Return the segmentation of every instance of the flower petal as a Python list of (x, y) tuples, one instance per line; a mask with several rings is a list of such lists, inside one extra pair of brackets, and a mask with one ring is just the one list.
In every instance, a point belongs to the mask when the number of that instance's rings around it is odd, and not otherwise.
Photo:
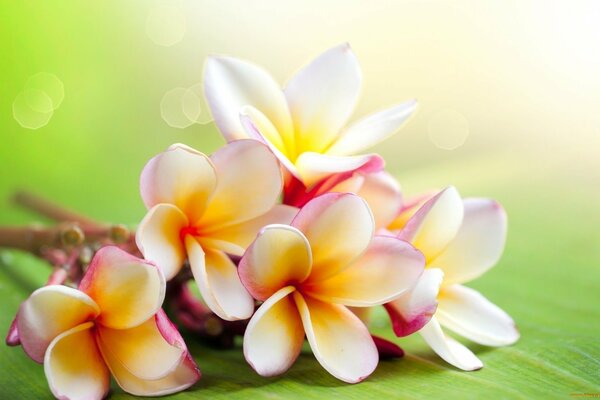
[(176, 206), (193, 221), (197, 220), (202, 214), (216, 186), (216, 175), (213, 165), (207, 156), (187, 146), (180, 144), (174, 144), (166, 151), (152, 158), (143, 169), (140, 180), (141, 195), (146, 207), (150, 208), (160, 203), (168, 203)]
[(299, 292), (294, 292), (293, 296), (299, 310), (308, 341), (315, 356), (319, 362), (330, 374), (343, 381), (350, 383), (356, 383), (362, 381), (372, 373), (378, 364), (379, 357), (377, 349), (367, 328), (358, 317), (345, 307), (341, 305), (324, 303), (308, 296), (304, 297)]
[(165, 376), (159, 379), (153, 380), (147, 380), (139, 378), (128, 371), (112, 352), (107, 352), (107, 362), (119, 385), (126, 391), (135, 395), (150, 396), (155, 396), (164, 395), (177, 392), (185, 389), (197, 382), (201, 375), (199, 370), (195, 362), (188, 351), (184, 341), (177, 329), (161, 309), (154, 317), (155, 324), (166, 343), (179, 349), (182, 349), (184, 354), (180, 359), (178, 364)]
[(185, 356), (185, 350), (180, 347), (171, 345), (165, 340), (157, 326), (156, 317), (154, 316), (147, 321), (136, 327), (128, 329), (114, 329), (98, 326), (97, 330), (99, 338), (98, 342), (103, 354), (109, 353), (125, 367), (130, 373), (143, 380), (156, 380), (164, 377), (177, 368)]
[(310, 151), (321, 152), (332, 142), (351, 115), (358, 99), (361, 82), (361, 71), (357, 60), (348, 44), (342, 44), (323, 53), (302, 69), (287, 83), (285, 90), (285, 94), (293, 120), (298, 152)]
[(428, 263), (445, 249), (454, 238), (458, 232), (463, 219), (463, 206), (462, 201), (458, 192), (454, 187), (450, 186), (439, 193), (426, 202), (411, 218), (398, 236), (399, 238), (410, 242), (417, 248), (423, 252)]
[(491, 302), (477, 291), (461, 285), (453, 285), (443, 288), (440, 294), (440, 303), (436, 314), (441, 324), (462, 336), (477, 343), (489, 346), (505, 346), (515, 343), (519, 338), (519, 333), (512, 318), (505, 312)]
[(334, 192), (343, 193), (350, 193), (357, 194), (363, 185), (365, 180), (365, 174), (354, 173), (351, 177), (347, 178), (338, 183), (332, 188), (328, 191)]
[(89, 267), (80, 284), (79, 289), (89, 295), (98, 305), (101, 312), (97, 319), (98, 323), (107, 327), (117, 329), (125, 329), (134, 327), (141, 324), (147, 320), (159, 310), (164, 300), (166, 285), (164, 275), (156, 266), (131, 255), (115, 246), (106, 246), (97, 251)]
[(423, 272), (425, 261), (423, 254), (408, 243), (391, 236), (375, 236), (365, 252), (356, 259), (349, 267), (344, 269), (339, 273), (325, 280), (307, 284), (304, 290), (308, 294), (323, 301), (358, 307), (369, 307), (387, 303), (413, 287)]
[(438, 304), (437, 298), (444, 275), (441, 269), (435, 268), (428, 268), (424, 272), (415, 286), (409, 291), (405, 293), (395, 300), (384, 305), (392, 322), (392, 326), (396, 336), (401, 337), (407, 336), (419, 330), (428, 323), (436, 311)]
[(33, 292), (29, 298), (21, 304), (16, 320), (17, 331), (24, 351), (35, 361), (39, 363), (43, 362), (45, 353), (51, 341), (62, 333), (96, 317), (100, 310), (94, 301), (86, 294), (78, 290), (63, 285), (51, 285), (40, 288)]
[(405, 353), (404, 353), (403, 349), (396, 344), (388, 340), (378, 336), (372, 335), (373, 340), (377, 348), (379, 355), (380, 360), (385, 359), (390, 359), (399, 358), (403, 357)]
[(372, 161), (373, 158), (378, 158), (379, 156), (372, 154), (352, 156), (335, 156), (313, 152), (303, 152), (297, 159), (295, 165), (303, 183), (308, 187), (310, 187), (333, 174), (351, 171), (355, 170)]
[(333, 144), (327, 151), (327, 154), (343, 156), (356, 154), (375, 145), (389, 137), (398, 131), (404, 122), (413, 114), (417, 107), (417, 100), (411, 100), (406, 102), (368, 116), (361, 119), (342, 130)]
[(295, 290), (293, 286), (287, 286), (276, 292), (261, 305), (249, 322), (244, 335), (244, 355), (247, 361), (257, 373), (263, 376), (273, 376), (278, 375), (288, 370), (300, 354), (304, 340), (304, 332), (301, 319), (295, 303), (290, 294)]
[(436, 318), (434, 316), (428, 324), (423, 327), (419, 332), (428, 345), (443, 359), (450, 364), (460, 369), (467, 371), (477, 370), (482, 368), (483, 364), (470, 350), (460, 343), (449, 337), (445, 336)]
[(390, 222), (386, 229), (397, 233), (405, 227), (407, 223), (413, 216), (426, 202), (437, 194), (438, 194), (438, 191), (433, 191), (431, 192), (427, 192), (414, 196), (408, 198), (403, 200), (402, 208), (400, 209), (399, 213), (394, 220)]
[(507, 228), (507, 219), (505, 211), (497, 202), (489, 199), (464, 199), (464, 217), (459, 232), (449, 246), (436, 258), (431, 263), (445, 271), (445, 284), (460, 283), (470, 281), (482, 275), (496, 264), (504, 250)]
[(285, 97), (280, 87), (265, 70), (249, 62), (229, 57), (209, 57), (206, 63), (204, 71), (204, 80), (205, 94), (214, 120), (227, 141), (231, 141), (248, 137), (240, 123), (239, 114), (241, 106), (250, 105), (262, 111), (277, 129), (281, 137), (292, 137), (293, 133), (292, 122)]
[(259, 300), (266, 300), (283, 287), (303, 282), (308, 276), (311, 270), (312, 258), (310, 246), (305, 236), (296, 228), (284, 225), (269, 225), (262, 229), (256, 239), (248, 249), (239, 263), (239, 274), (242, 282), (253, 297)]
[(110, 388), (110, 377), (109, 372), (98, 349), (91, 329), (94, 325), (91, 321), (70, 329), (56, 337), (50, 344), (44, 358), (44, 371), (53, 395), (58, 399), (67, 399), (72, 400), (103, 399), (107, 394)]
[(9, 330), (5, 339), (5, 342), (7, 346), (17, 346), (21, 345), (17, 324), (17, 317), (15, 316), (9, 328)]
[(299, 174), (293, 162), (297, 157), (294, 140), (293, 136), (285, 141), (280, 136), (277, 130), (264, 114), (252, 106), (243, 106), (240, 111), (240, 121), (249, 138), (257, 140), (267, 145), (285, 169), (295, 176), (299, 178)]
[(241, 282), (235, 264), (222, 252), (202, 248), (195, 238), (188, 236), (184, 239), (192, 272), (201, 294), (205, 302), (211, 310), (221, 318), (229, 321), (246, 319), (250, 317), (254, 310), (254, 301)]
[(131, 394), (139, 396), (160, 396), (175, 393), (184, 390), (197, 382), (200, 377), (200, 372), (195, 362), (187, 350), (182, 338), (173, 326), (167, 328), (167, 325), (172, 325), (162, 310), (156, 316), (156, 323), (165, 340), (170, 344), (185, 349), (184, 356), (172, 371), (162, 378), (153, 380), (143, 379), (131, 373), (125, 367), (115, 356), (113, 352), (107, 351), (101, 347), (104, 357), (115, 379), (120, 387), (125, 391)]
[(343, 269), (349, 266), (350, 262), (366, 250), (373, 236), (374, 230), (373, 216), (366, 202), (358, 196), (352, 194), (328, 193), (309, 201), (299, 212), (292, 222), (292, 225), (301, 231), (309, 241), (313, 257), (313, 268), (309, 279), (313, 281), (325, 279), (334, 275)]
[(239, 140), (228, 144), (217, 151), (211, 157), (216, 169), (218, 178), (218, 184), (213, 196), (198, 226), (210, 228), (238, 223), (258, 217), (268, 212), (275, 204), (280, 194), (283, 184), (280, 168), (277, 159), (266, 145), (255, 140)]
[(180, 234), (181, 230), (189, 225), (187, 217), (176, 206), (169, 204), (158, 204), (150, 209), (141, 222), (136, 232), (136, 244), (146, 260), (151, 261), (160, 267), (167, 280), (172, 279), (180, 270), (186, 259), (185, 249), (181, 240)]
[(206, 246), (210, 248), (220, 250), (233, 255), (242, 256), (245, 250), (252, 242), (261, 228), (271, 224), (290, 224), (293, 219), (298, 212), (297, 208), (290, 206), (277, 204), (270, 211), (256, 218), (237, 224), (228, 226), (211, 231), (202, 231), (203, 235), (199, 240), (203, 246), (207, 240), (211, 240), (211, 245)]
[(357, 193), (361, 197), (366, 201), (373, 213), (375, 224), (377, 228), (384, 228), (393, 221), (400, 211), (402, 204), (402, 195), (399, 184), (390, 174), (384, 171), (369, 173), (364, 175), (364, 180), (363, 184)]

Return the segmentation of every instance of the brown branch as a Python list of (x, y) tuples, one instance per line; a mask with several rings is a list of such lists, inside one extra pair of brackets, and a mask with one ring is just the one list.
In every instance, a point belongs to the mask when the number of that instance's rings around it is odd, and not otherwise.
[[(100, 226), (93, 226), (81, 227), (76, 223), (63, 223), (56, 226), (50, 227), (45, 227), (37, 225), (4, 227), (0, 227), (0, 247), (6, 247), (24, 250), (39, 256), (43, 256), (46, 249), (77, 247), (83, 244), (89, 244), (113, 242), (112, 237), (114, 234), (115, 226), (106, 225), (102, 227)], [(128, 237), (124, 241), (125, 243), (132, 242), (132, 235), (128, 233)]]
[(14, 194), (13, 199), (14, 203), (58, 222), (75, 222), (83, 226), (102, 226), (104, 225), (92, 219), (75, 212), (66, 209), (41, 197), (26, 191), (19, 191)]

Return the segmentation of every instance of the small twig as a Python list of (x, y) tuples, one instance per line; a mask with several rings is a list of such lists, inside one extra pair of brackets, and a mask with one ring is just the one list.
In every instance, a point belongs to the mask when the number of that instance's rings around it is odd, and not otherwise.
[(14, 203), (21, 206), (29, 209), (39, 214), (47, 217), (58, 222), (74, 222), (78, 223), (83, 227), (103, 226), (104, 225), (92, 219), (72, 211), (66, 209), (41, 197), (25, 191), (20, 191), (14, 194), (13, 199)]
[(111, 227), (107, 226), (103, 228), (97, 227), (93, 227), (81, 229), (76, 223), (63, 223), (63, 224), (51, 227), (43, 227), (38, 225), (7, 227), (0, 227), (0, 247), (8, 247), (23, 250), (40, 256), (46, 248), (59, 248), (63, 246), (76, 246), (82, 243), (93, 243), (109, 237), (111, 231)]

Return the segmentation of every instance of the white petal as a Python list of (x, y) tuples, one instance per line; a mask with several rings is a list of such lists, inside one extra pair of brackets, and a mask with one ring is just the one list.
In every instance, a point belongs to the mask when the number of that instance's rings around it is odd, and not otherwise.
[(304, 297), (299, 292), (294, 292), (293, 295), (300, 313), (308, 341), (315, 356), (321, 365), (331, 374), (342, 381), (350, 383), (356, 383), (365, 379), (375, 370), (379, 360), (378, 351), (367, 328), (359, 318), (344, 306), (322, 302), (308, 296)]
[(462, 223), (464, 210), (462, 200), (458, 192), (454, 187), (450, 186), (439, 193), (430, 199), (413, 215), (399, 234), (399, 238), (410, 242), (418, 249), (422, 251), (425, 256), (428, 263), (444, 250), (456, 236)]
[[(184, 341), (177, 329), (161, 309), (154, 317), (155, 324), (167, 344), (183, 350), (185, 354), (178, 364), (174, 368), (171, 368), (167, 375), (155, 380), (142, 379), (130, 372), (124, 365), (121, 360), (117, 359), (112, 352), (103, 352), (104, 357), (116, 381), (123, 390), (129, 393), (140, 396), (159, 396), (178, 392), (187, 388), (197, 382), (200, 377), (200, 372), (195, 362), (188, 351)], [(158, 367), (149, 364), (149, 368), (156, 368)], [(99, 350), (103, 351), (102, 346)]]
[(437, 298), (443, 278), (443, 271), (437, 268), (428, 268), (424, 272), (415, 286), (409, 292), (405, 293), (395, 300), (384, 305), (390, 317), (395, 334), (399, 337), (407, 336), (419, 330), (428, 323), (436, 311), (438, 304)]
[(423, 255), (411, 245), (394, 237), (386, 236), (375, 236), (366, 251), (359, 256), (346, 268), (328, 279), (303, 286), (303, 292), (323, 301), (358, 307), (369, 307), (379, 305), (390, 301), (396, 298), (413, 287), (423, 272), (425, 261)]
[(196, 364), (188, 352), (181, 363), (171, 372), (163, 378), (152, 380), (142, 379), (136, 376), (126, 369), (112, 353), (106, 351), (103, 355), (118, 385), (126, 392), (138, 396), (160, 396), (175, 393), (184, 390), (197, 382), (200, 377), (200, 372)]
[(136, 232), (136, 244), (146, 260), (154, 262), (161, 270), (167, 280), (171, 279), (181, 270), (186, 258), (185, 250), (181, 238), (181, 230), (189, 225), (188, 219), (183, 212), (173, 205), (169, 204), (158, 204), (151, 208), (140, 223)]
[(373, 212), (376, 228), (384, 228), (393, 221), (400, 211), (402, 204), (402, 194), (398, 182), (388, 173), (384, 171), (370, 173), (364, 174), (364, 181), (357, 193), (359, 196), (363, 197)]
[(423, 338), (434, 351), (443, 359), (450, 364), (460, 369), (467, 371), (477, 370), (483, 368), (483, 363), (467, 348), (450, 337), (445, 336), (436, 318), (437, 317), (433, 317), (428, 324), (423, 327), (419, 332)]
[(216, 186), (216, 177), (214, 168), (209, 158), (205, 155), (188, 146), (180, 144), (173, 144), (165, 152), (161, 153), (150, 160), (143, 169), (140, 180), (140, 189), (142, 198), (147, 208), (163, 203), (173, 204), (182, 211), (190, 220), (195, 221), (201, 216)]
[(98, 342), (103, 354), (110, 352), (124, 367), (138, 378), (146, 380), (156, 380), (164, 377), (177, 368), (185, 356), (185, 350), (180, 346), (172, 346), (163, 337), (157, 325), (156, 318), (154, 315), (147, 321), (136, 327), (128, 329), (112, 329), (101, 326), (97, 326)]
[[(202, 237), (198, 238), (203, 246), (207, 243), (206, 247), (223, 251), (231, 255), (242, 256), (247, 248), (252, 242), (263, 227), (272, 224), (290, 224), (298, 212), (297, 208), (281, 204), (277, 204), (270, 211), (256, 218), (233, 225), (211, 231), (203, 231)], [(212, 242), (208, 245), (208, 241)]]
[(303, 152), (297, 159), (295, 165), (297, 172), (305, 186), (310, 187), (333, 174), (352, 171), (357, 169), (372, 161), (377, 155), (372, 154), (353, 156), (335, 156), (311, 152)]
[(235, 264), (222, 252), (202, 248), (195, 238), (187, 235), (185, 242), (193, 275), (204, 300), (211, 310), (221, 318), (230, 321), (250, 318), (254, 310), (254, 301), (240, 281)]
[(299, 212), (292, 222), (292, 226), (301, 231), (308, 240), (312, 249), (313, 263), (312, 270), (309, 280), (314, 281), (325, 279), (334, 275), (350, 265), (352, 261), (366, 250), (372, 240), (374, 229), (374, 223), (370, 209), (364, 200), (354, 194), (327, 193), (308, 202)]
[(290, 115), (285, 97), (280, 87), (266, 71), (252, 63), (229, 57), (209, 57), (204, 68), (204, 83), (206, 99), (211, 109), (212, 116), (220, 130), (227, 140), (231, 141), (248, 137), (240, 123), (239, 114), (241, 106), (250, 105), (256, 108), (266, 115), (282, 135), (291, 135), (293, 131)]
[(98, 349), (92, 332), (93, 322), (87, 322), (69, 330), (56, 337), (50, 344), (44, 358), (44, 371), (53, 395), (58, 399), (81, 400), (95, 399), (100, 400), (106, 396), (110, 387), (110, 374)]
[(502, 254), (505, 245), (507, 229), (507, 219), (505, 211), (497, 202), (489, 199), (464, 199), (464, 216), (462, 224), (456, 236), (448, 247), (436, 258), (432, 261), (432, 265), (442, 268), (445, 273), (445, 284), (462, 283), (470, 281), (482, 275), (494, 266)]
[(291, 226), (283, 225), (269, 225), (263, 228), (256, 239), (248, 249), (239, 263), (239, 275), (242, 282), (254, 298), (264, 301), (285, 286), (302, 283), (310, 274), (312, 263), (312, 256), (310, 246), (305, 236), (297, 229)]
[(443, 288), (440, 294), (438, 311), (436, 314), (441, 324), (460, 335), (478, 343), (489, 346), (503, 346), (515, 343), (520, 336), (514, 322), (508, 314), (492, 303), (478, 292), (465, 286), (456, 285)]
[(271, 376), (278, 375), (289, 369), (300, 353), (304, 339), (304, 333), (301, 319), (294, 301), (290, 295), (294, 290), (294, 286), (286, 286), (275, 293), (261, 305), (249, 322), (244, 335), (244, 356), (253, 369), (262, 376)]
[(295, 141), (293, 137), (283, 139), (277, 130), (264, 114), (255, 108), (250, 106), (243, 106), (240, 111), (240, 120), (249, 138), (260, 141), (267, 145), (282, 165), (287, 170), (296, 177), (300, 178), (299, 174), (294, 164), (294, 160), (298, 157), (295, 148)]
[(63, 285), (51, 285), (40, 288), (33, 292), (29, 298), (21, 304), (16, 320), (20, 340), (24, 350), (34, 361), (41, 363), (47, 348), (51, 341), (60, 334), (83, 323), (94, 319), (100, 312), (98, 305), (86, 294), (78, 290)]
[(105, 326), (117, 329), (126, 329), (140, 325), (160, 310), (165, 296), (166, 284), (164, 276), (157, 266), (134, 256), (115, 246), (106, 246), (97, 251), (79, 285), (79, 289), (91, 297), (98, 305), (101, 311), (96, 321)]
[(341, 156), (357, 154), (377, 144), (397, 132), (405, 121), (413, 114), (417, 107), (417, 100), (412, 100), (365, 117), (343, 129), (339, 136), (327, 151), (328, 154)]
[(302, 69), (288, 82), (285, 92), (294, 125), (298, 153), (308, 151), (323, 152), (335, 138), (351, 115), (358, 99), (361, 82), (361, 71), (357, 60), (348, 44), (342, 44), (323, 53)]
[(248, 139), (231, 142), (210, 156), (217, 174), (217, 187), (201, 220), (197, 222), (197, 226), (209, 229), (235, 224), (258, 217), (270, 211), (277, 201), (282, 189), (283, 183), (280, 166), (276, 158), (266, 145), (255, 140)]

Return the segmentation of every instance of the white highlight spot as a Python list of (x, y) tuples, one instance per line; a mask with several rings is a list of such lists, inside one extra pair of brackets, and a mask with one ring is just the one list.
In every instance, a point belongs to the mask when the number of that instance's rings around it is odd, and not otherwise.
[[(64, 84), (56, 75), (46, 72), (40, 72), (30, 77), (25, 84), (25, 89), (44, 92), (51, 100), (50, 108), (38, 109), (40, 108), (33, 108), (37, 111), (45, 113), (59, 108), (64, 98)], [(35, 98), (30, 100), (33, 103), (40, 103)], [(39, 107), (42, 104), (38, 104)]]
[(207, 124), (212, 121), (212, 117), (205, 99), (203, 87), (201, 82), (190, 87), (184, 96), (183, 101), (183, 106), (184, 112), (189, 119), (195, 123), (202, 124)]
[(186, 32), (186, 18), (182, 11), (176, 6), (159, 5), (151, 8), (149, 11), (146, 22), (146, 32), (148, 36), (155, 44), (166, 47), (175, 45), (182, 40)]
[(428, 127), (429, 137), (432, 143), (440, 149), (451, 150), (458, 148), (464, 144), (469, 134), (469, 124), (466, 118), (460, 112), (450, 109), (441, 110), (434, 114), (429, 123)]
[[(190, 120), (184, 111), (184, 99), (189, 89), (178, 87), (165, 93), (160, 103), (161, 115), (163, 119), (169, 126), (182, 129), (192, 125), (195, 121)], [(193, 104), (187, 104), (187, 108), (193, 107)], [(186, 104), (190, 102), (188, 98)]]
[(23, 127), (29, 129), (38, 129), (48, 124), (54, 112), (52, 99), (43, 91), (35, 89), (25, 89), (17, 95), (12, 106), (14, 119)]

